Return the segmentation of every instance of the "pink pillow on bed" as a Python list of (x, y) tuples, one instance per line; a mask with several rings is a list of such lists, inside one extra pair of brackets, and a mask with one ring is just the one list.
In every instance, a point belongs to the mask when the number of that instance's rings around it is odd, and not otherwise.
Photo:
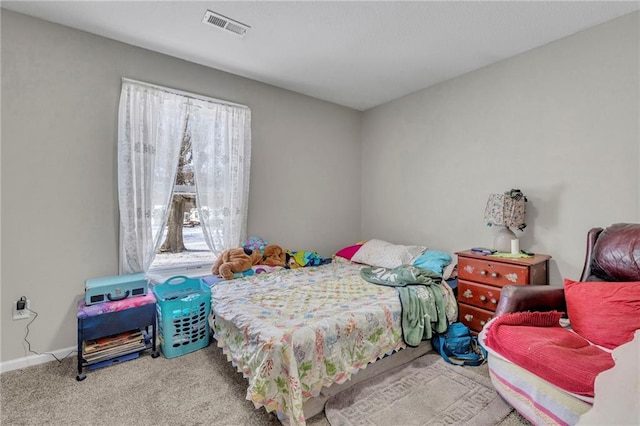
[(352, 258), (362, 246), (362, 244), (357, 244), (355, 245), (346, 247), (342, 249), (335, 253), (335, 255), (344, 258), (348, 260), (351, 260)]
[(640, 329), (640, 282), (577, 282), (565, 278), (565, 296), (568, 316), (573, 330), (581, 336), (595, 344), (611, 349), (633, 340), (635, 330)]

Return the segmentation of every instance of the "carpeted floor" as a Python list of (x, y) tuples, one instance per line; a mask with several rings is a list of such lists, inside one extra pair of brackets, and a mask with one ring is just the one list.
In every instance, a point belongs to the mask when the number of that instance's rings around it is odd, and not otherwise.
[(469, 426), (498, 424), (512, 411), (511, 407), (499, 396), (488, 378), (478, 374), (469, 369), (447, 364), (439, 355), (431, 353), (423, 356), (411, 362), (358, 384), (330, 398), (325, 405), (325, 414), (331, 425), (348, 426), (369, 425), (384, 426), (393, 424), (423, 426), (430, 425), (461, 425)]
[[(279, 421), (262, 409), (256, 410), (251, 402), (246, 400), (246, 381), (227, 361), (221, 350), (213, 344), (206, 348), (177, 358), (167, 359), (162, 356), (155, 359), (146, 354), (135, 360), (90, 372), (84, 381), (76, 382), (76, 357), (71, 357), (60, 363), (56, 361), (6, 373), (0, 375), (1, 390), (0, 423), (6, 425), (193, 425), (199, 424), (232, 426), (255, 425), (280, 425)], [(528, 425), (528, 421), (513, 412), (499, 424), (503, 426)], [(307, 421), (309, 426), (329, 426), (328, 422), (323, 412)], [(473, 368), (478, 372), (487, 376), (486, 366)]]

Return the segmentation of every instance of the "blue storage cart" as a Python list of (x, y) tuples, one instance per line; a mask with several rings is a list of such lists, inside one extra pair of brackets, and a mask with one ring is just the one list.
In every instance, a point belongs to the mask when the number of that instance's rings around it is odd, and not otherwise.
[[(87, 377), (83, 370), (85, 366), (89, 370), (117, 362), (122, 362), (130, 359), (146, 349), (151, 349), (151, 358), (157, 358), (159, 354), (156, 349), (156, 317), (157, 309), (156, 298), (153, 293), (148, 293), (144, 296), (91, 305), (86, 305), (84, 298), (78, 299), (77, 320), (77, 380), (82, 381)], [(127, 349), (114, 353), (109, 362), (87, 362), (83, 347), (85, 341), (122, 333), (135, 329), (139, 329), (144, 331), (146, 335), (144, 348)]]
[(210, 330), (208, 319), (211, 307), (211, 297), (210, 288), (199, 279), (195, 279), (184, 276), (177, 276), (169, 279), (164, 283), (152, 287), (157, 300), (157, 314), (160, 345), (162, 352), (166, 358), (174, 358), (208, 346), (210, 339)]

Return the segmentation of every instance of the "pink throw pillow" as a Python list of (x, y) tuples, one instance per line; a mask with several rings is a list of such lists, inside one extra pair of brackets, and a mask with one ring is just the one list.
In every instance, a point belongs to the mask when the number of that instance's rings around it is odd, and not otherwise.
[(636, 330), (640, 329), (640, 282), (577, 282), (565, 278), (565, 296), (568, 316), (573, 330), (581, 336), (598, 345), (611, 349), (615, 348), (632, 340)]
[(357, 244), (355, 245), (346, 247), (342, 249), (335, 253), (335, 255), (346, 259), (349, 260), (353, 257), (362, 246), (362, 244)]

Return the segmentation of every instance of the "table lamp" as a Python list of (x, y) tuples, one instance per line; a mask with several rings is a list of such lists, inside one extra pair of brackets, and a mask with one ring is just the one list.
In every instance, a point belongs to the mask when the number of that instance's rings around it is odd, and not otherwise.
[(511, 228), (516, 228), (522, 231), (527, 226), (524, 222), (526, 197), (519, 189), (513, 189), (504, 193), (490, 194), (486, 207), (484, 217), (485, 222), (488, 226), (497, 228), (494, 235), (493, 249), (499, 252), (504, 252), (519, 253), (519, 241), (517, 236)]

